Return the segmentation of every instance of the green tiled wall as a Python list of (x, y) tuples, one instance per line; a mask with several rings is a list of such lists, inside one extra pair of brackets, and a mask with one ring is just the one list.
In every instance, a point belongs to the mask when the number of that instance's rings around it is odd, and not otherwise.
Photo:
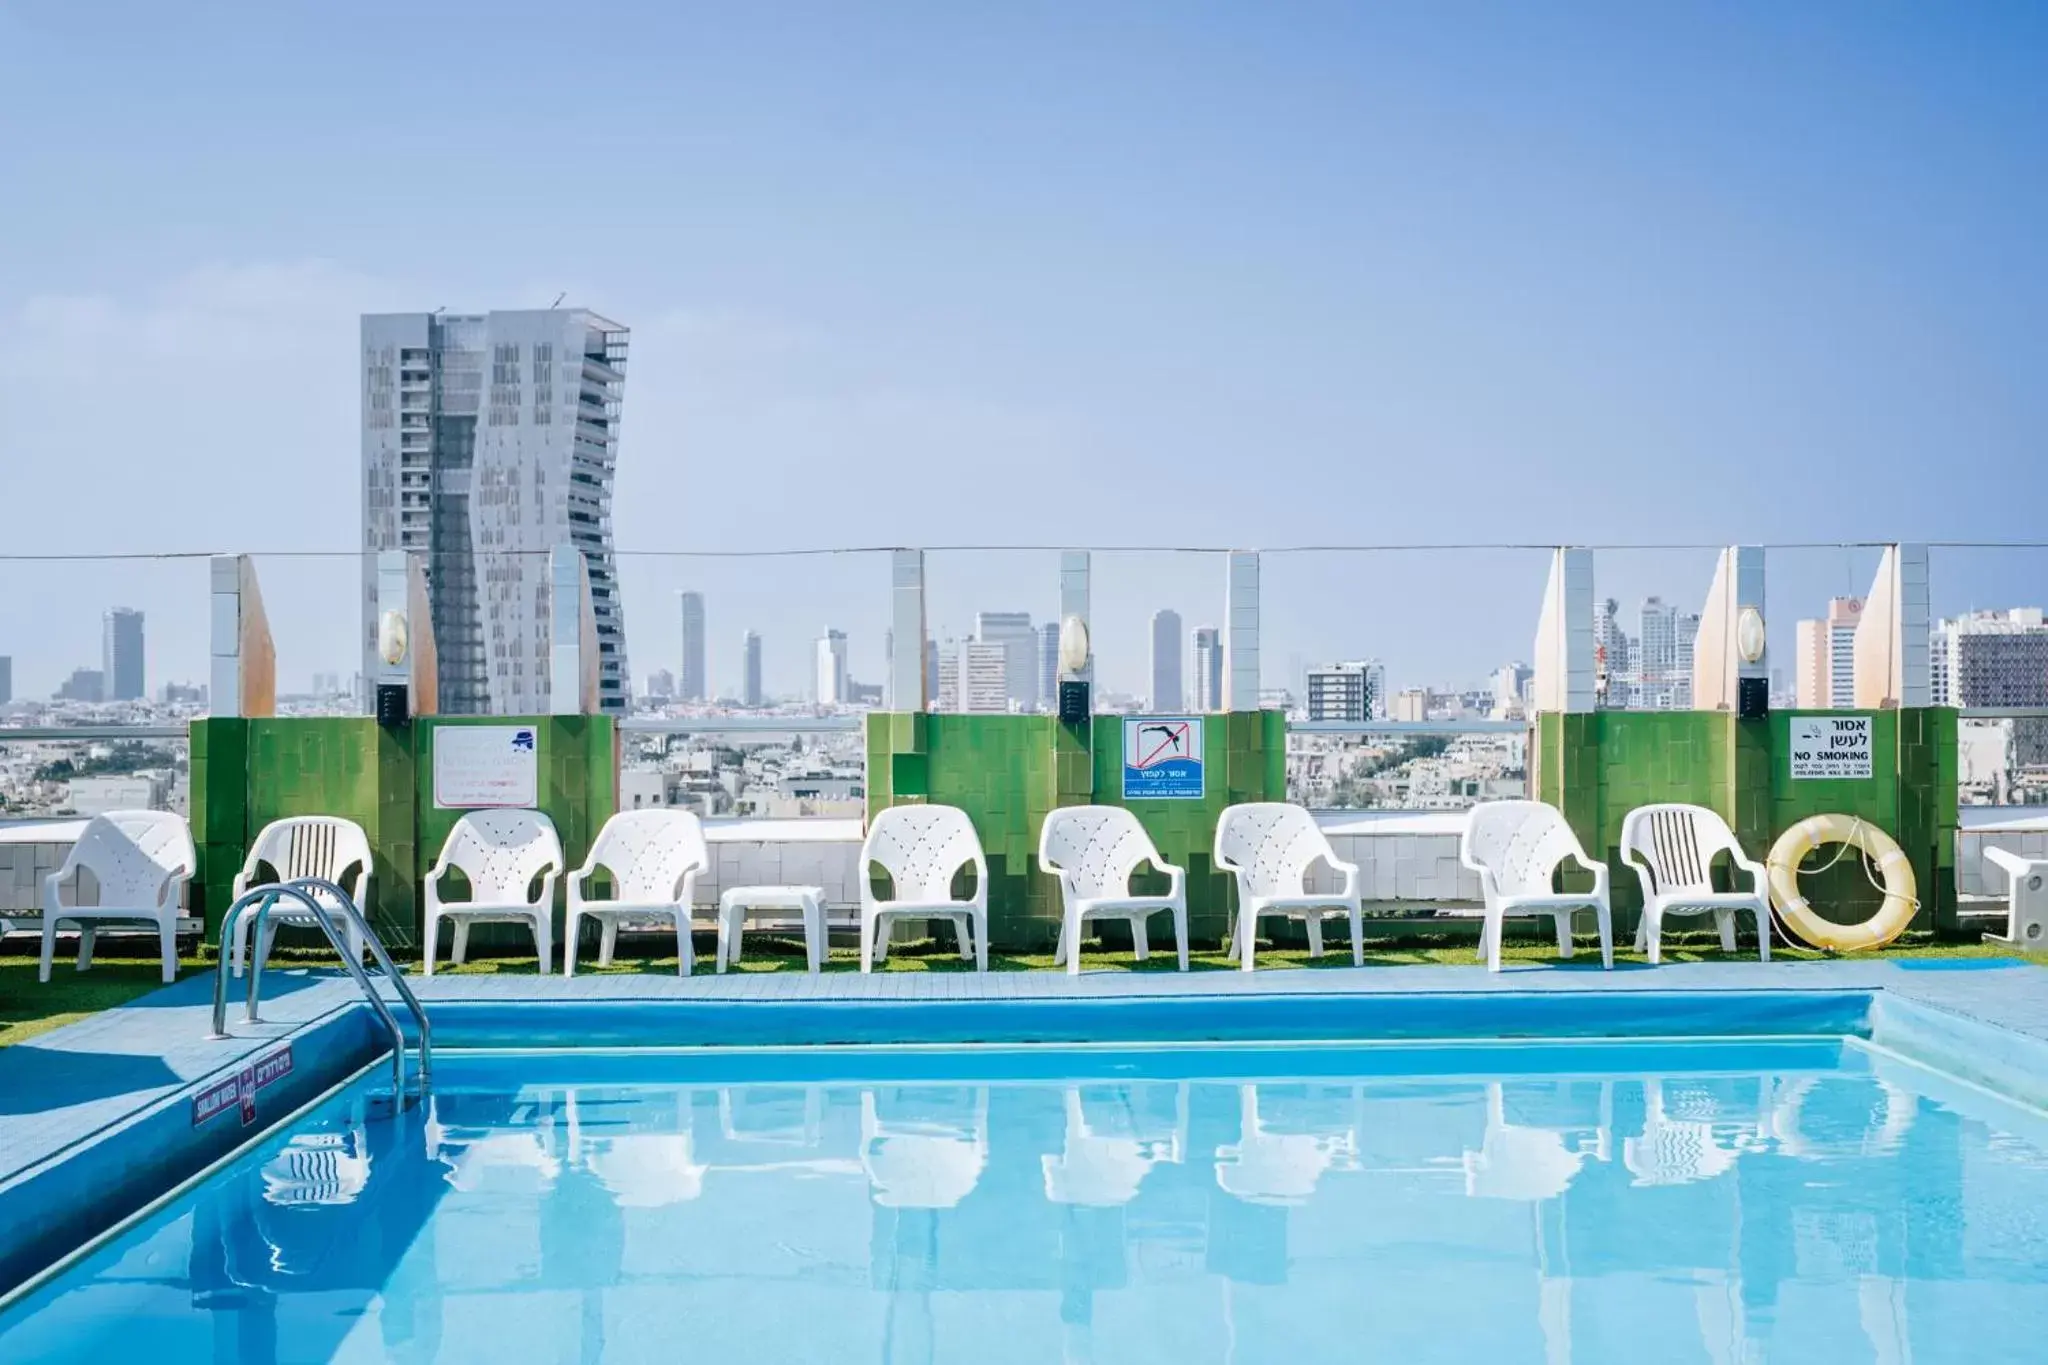
[[(421, 921), (420, 882), (460, 812), (437, 810), (432, 803), (432, 747), (435, 730), (448, 725), (514, 723), (511, 718), (423, 718), (402, 729), (385, 730), (366, 717), (206, 719), (192, 725), (192, 822), (200, 853), (202, 902), (211, 934), (230, 900), (230, 885), (256, 832), (273, 819), (306, 814), (338, 815), (362, 824), (375, 853), (370, 918), (392, 949), (416, 949)], [(539, 805), (558, 826), (570, 868), (580, 864), (597, 829), (615, 808), (617, 767), (613, 723), (605, 717), (550, 717), (532, 721), (539, 734)]]
[[(991, 941), (999, 949), (1047, 951), (1057, 936), (1059, 905), (1056, 883), (1036, 863), (1037, 840), (1045, 815), (1056, 806), (1095, 803), (1121, 805), (1122, 726), (1118, 717), (1103, 717), (1078, 728), (1044, 716), (927, 715), (902, 713), (870, 716), (867, 732), (869, 813), (908, 801), (952, 805), (966, 809), (981, 836), (990, 871)], [(1187, 869), (1191, 937), (1199, 941), (1221, 938), (1229, 910), (1229, 879), (1211, 868), (1214, 826), (1223, 807), (1234, 802), (1284, 799), (1284, 720), (1277, 711), (1205, 716), (1206, 796), (1200, 801), (1155, 800), (1129, 803), (1166, 859)]]
[[(1610, 864), (1616, 907), (1630, 923), (1641, 902), (1636, 874), (1619, 859), (1620, 826), (1629, 811), (1644, 803), (1678, 801), (1707, 806), (1728, 819), (1747, 851), (1761, 862), (1781, 831), (1812, 814), (1837, 813), (1864, 818), (1896, 839), (1912, 860), (1923, 904), (1920, 925), (1953, 926), (1953, 843), (1956, 824), (1955, 712), (1934, 708), (1873, 712), (1873, 778), (1852, 780), (1791, 780), (1786, 760), (1791, 720), (1802, 712), (1778, 712), (1763, 720), (1744, 721), (1722, 712), (1598, 712), (1537, 718), (1536, 795), (1563, 810), (1589, 851), (1598, 847)], [(1867, 918), (1881, 898), (1851, 856), (1824, 872), (1809, 875), (1803, 883), (1809, 899), (1823, 914), (1849, 921)], [(1833, 857), (1830, 847), (1815, 862)]]

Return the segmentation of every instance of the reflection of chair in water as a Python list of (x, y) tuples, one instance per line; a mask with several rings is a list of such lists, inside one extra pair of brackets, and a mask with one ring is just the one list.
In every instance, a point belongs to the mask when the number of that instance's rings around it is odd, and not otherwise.
[(1227, 1193), (1252, 1203), (1305, 1204), (1325, 1170), (1356, 1166), (1358, 1094), (1346, 1091), (1347, 1102), (1341, 1119), (1321, 1103), (1290, 1104), (1278, 1087), (1269, 1087), (1266, 1103), (1285, 1108), (1286, 1114), (1269, 1120), (1263, 1116), (1260, 1086), (1240, 1085), (1241, 1141), (1219, 1147), (1214, 1169), (1218, 1185)]
[(1820, 1083), (1814, 1078), (1767, 1081), (1764, 1112), (1767, 1123), (1766, 1136), (1774, 1138), (1778, 1152), (1799, 1158), (1884, 1156), (1895, 1153), (1911, 1129), (1918, 1101), (1909, 1091), (1881, 1077), (1830, 1077), (1829, 1089), (1859, 1085), (1877, 1088), (1876, 1105), (1865, 1107), (1851, 1133), (1820, 1135), (1808, 1132), (1804, 1119), (1806, 1103)]
[(263, 1200), (279, 1206), (342, 1205), (353, 1203), (369, 1184), (370, 1160), (360, 1122), (340, 1132), (307, 1132), (295, 1134), (262, 1168)]
[(555, 1152), (554, 1117), (551, 1101), (529, 1106), (536, 1111), (531, 1127), (512, 1127), (507, 1125), (472, 1126), (452, 1124), (441, 1119), (441, 1096), (430, 1096), (426, 1128), (427, 1156), (449, 1166), (448, 1185), (464, 1193), (481, 1187), (492, 1170), (532, 1171), (541, 1187), (550, 1186), (560, 1174), (561, 1163)]
[[(1656, 1077), (1644, 1080), (1645, 1118), (1641, 1136), (1623, 1140), (1623, 1161), (1637, 1186), (1674, 1185), (1714, 1179), (1733, 1168), (1742, 1152), (1761, 1144), (1760, 1134), (1745, 1136), (1717, 1131), (1712, 1103), (1686, 1105), (1675, 1113), (1667, 1103), (1664, 1082)], [(1724, 1121), (1721, 1126), (1725, 1131), (1733, 1126)]]
[(592, 1173), (621, 1208), (656, 1208), (687, 1202), (700, 1196), (709, 1167), (694, 1158), (688, 1091), (676, 1091), (673, 1128), (662, 1122), (666, 1116), (656, 1116), (657, 1126), (644, 1132), (624, 1124), (603, 1122), (604, 1105), (592, 1106), (599, 1119), (593, 1123), (586, 1116), (577, 1091), (571, 1089), (566, 1100), (569, 1164)]
[(726, 1141), (772, 1144), (814, 1148), (822, 1143), (823, 1092), (818, 1086), (733, 1086), (718, 1090), (721, 1135)]
[[(1183, 1158), (1187, 1126), (1187, 1086), (1184, 1081), (1170, 1087), (1174, 1094), (1174, 1113), (1165, 1132), (1135, 1104), (1137, 1087), (1115, 1089), (1107, 1100), (1089, 1101), (1080, 1087), (1068, 1087), (1065, 1093), (1066, 1124), (1063, 1151), (1041, 1156), (1046, 1196), (1055, 1203), (1103, 1207), (1120, 1206), (1135, 1197), (1145, 1176), (1160, 1162), (1179, 1163)], [(1096, 1122), (1089, 1121), (1092, 1108)]]
[[(1487, 1087), (1487, 1127), (1480, 1151), (1467, 1150), (1463, 1155), (1467, 1196), (1536, 1202), (1561, 1196), (1588, 1159), (1607, 1159), (1610, 1122), (1605, 1116), (1606, 1098), (1603, 1085), (1603, 1117), (1587, 1138), (1585, 1129), (1572, 1130), (1508, 1123), (1504, 1085), (1493, 1081)], [(1582, 1134), (1578, 1142), (1567, 1142), (1568, 1131)]]
[(885, 1207), (949, 1209), (974, 1190), (987, 1161), (987, 1090), (955, 1088), (937, 1090), (904, 1088), (888, 1091), (890, 1112), (887, 1116), (875, 1090), (863, 1090), (861, 1158), (876, 1203)]

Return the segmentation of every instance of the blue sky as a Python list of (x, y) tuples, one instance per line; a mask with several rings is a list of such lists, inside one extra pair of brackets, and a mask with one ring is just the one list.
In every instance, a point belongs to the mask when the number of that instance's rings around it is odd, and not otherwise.
[[(380, 309), (545, 306), (559, 291), (634, 328), (616, 522), (621, 548), (662, 551), (857, 544), (1686, 543), (2048, 539), (2041, 522), (2048, 288), (2040, 245), (2048, 194), (2048, 12), (2027, 6), (613, 4), (592, 18), (560, 5), (77, 5), (0, 7), (0, 435), (9, 553), (195, 548), (346, 550), (357, 541), (356, 314)], [(1267, 563), (1267, 683), (1285, 683), (1291, 658), (1382, 656), (1396, 685), (1464, 680), (1527, 651), (1543, 579), (1540, 553), (1277, 556)], [(634, 670), (676, 665), (676, 589), (708, 593), (714, 682), (735, 678), (740, 630), (764, 632), (771, 686), (798, 687), (807, 641), (828, 623), (850, 630), (855, 674), (879, 677), (886, 568), (879, 560), (776, 563), (638, 557), (623, 568)], [(97, 657), (99, 612), (118, 601), (150, 612), (152, 681), (204, 674), (204, 567), (0, 563), (0, 644), (26, 693)], [(1155, 554), (1098, 560), (1096, 639), (1106, 681), (1140, 686), (1146, 615), (1170, 605), (1192, 626), (1221, 612), (1221, 562)], [(342, 559), (263, 563), (285, 687), (353, 666), (354, 564)], [(964, 633), (976, 607), (1054, 610), (1053, 555), (935, 557), (932, 621)], [(1937, 551), (1938, 609), (2048, 598), (2048, 552)], [(1830, 593), (1866, 587), (1875, 555), (1824, 549), (1771, 556), (1773, 646)], [(1711, 551), (1602, 555), (1602, 595), (1703, 598)]]

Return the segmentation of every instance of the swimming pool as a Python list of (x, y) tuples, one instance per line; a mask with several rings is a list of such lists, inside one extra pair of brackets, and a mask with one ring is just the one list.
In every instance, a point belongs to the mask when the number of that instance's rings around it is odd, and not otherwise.
[(2048, 1337), (2048, 1119), (1848, 1035), (1684, 1039), (840, 1047), (445, 1053), (431, 1102), (400, 1121), (374, 1117), (372, 1072), (0, 1308), (0, 1359), (214, 1361), (713, 1360), (1307, 1362), (1916, 1362), (2039, 1360)]

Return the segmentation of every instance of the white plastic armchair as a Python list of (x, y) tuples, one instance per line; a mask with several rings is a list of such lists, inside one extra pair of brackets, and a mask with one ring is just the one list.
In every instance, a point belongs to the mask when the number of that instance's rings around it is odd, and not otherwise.
[[(1135, 956), (1141, 962), (1149, 957), (1147, 921), (1153, 914), (1171, 912), (1180, 971), (1188, 970), (1187, 918), (1184, 869), (1165, 863), (1136, 816), (1122, 807), (1082, 806), (1054, 809), (1042, 824), (1039, 865), (1056, 876), (1062, 892), (1063, 918), (1054, 964), (1064, 963), (1070, 976), (1080, 973), (1079, 944), (1087, 919), (1119, 919), (1129, 922)], [(1134, 895), (1129, 888), (1133, 872), (1146, 863), (1168, 876), (1170, 886), (1164, 894)]]
[[(708, 867), (708, 851), (701, 823), (694, 813), (677, 809), (653, 808), (619, 812), (605, 822), (584, 864), (568, 878), (564, 956), (565, 974), (574, 975), (580, 924), (588, 916), (601, 925), (599, 965), (610, 965), (620, 923), (664, 918), (672, 924), (677, 940), (679, 976), (693, 971), (692, 912), (697, 877)], [(589, 899), (589, 882), (601, 867), (610, 872), (615, 895), (610, 899)]]
[(1984, 940), (2007, 943), (2033, 950), (2043, 948), (2043, 935), (2048, 932), (2048, 860), (1997, 846), (1987, 846), (1982, 851), (1983, 862), (2002, 871), (2007, 881), (2007, 926), (2004, 935), (1985, 933)]
[[(1603, 966), (1613, 967), (1608, 868), (1588, 858), (1562, 813), (1540, 801), (1510, 800), (1480, 804), (1469, 811), (1460, 844), (1460, 862), (1481, 881), (1485, 910), (1480, 952), (1491, 971), (1500, 971), (1504, 919), (1511, 915), (1552, 915), (1560, 957), (1572, 957), (1572, 915), (1579, 908), (1590, 908), (1596, 916)], [(1552, 885), (1555, 871), (1567, 861), (1592, 874), (1593, 888), (1584, 892), (1555, 892)]]
[[(1253, 971), (1257, 918), (1276, 915), (1304, 921), (1312, 956), (1321, 956), (1323, 919), (1348, 913), (1354, 965), (1362, 965), (1362, 900), (1358, 867), (1339, 860), (1307, 809), (1283, 803), (1253, 803), (1228, 806), (1219, 819), (1214, 842), (1214, 866), (1235, 875), (1238, 904), (1232, 939), (1243, 971)], [(1334, 893), (1313, 893), (1308, 886), (1309, 871), (1320, 860), (1342, 877), (1342, 888)]]
[[(182, 817), (165, 811), (124, 811), (92, 817), (58, 871), (45, 878), (39, 981), (50, 980), (56, 935), (60, 921), (72, 923), (81, 931), (76, 967), (82, 972), (90, 967), (98, 926), (107, 923), (148, 923), (158, 927), (164, 983), (171, 983), (177, 974), (176, 933), (182, 889), (196, 869), (196, 855), (188, 826)], [(97, 905), (63, 905), (59, 889), (68, 881), (75, 887), (79, 870), (91, 871), (98, 889)]]
[[(346, 888), (346, 875), (354, 868), (357, 880), (350, 892), (355, 909), (367, 917), (373, 860), (366, 833), (353, 821), (329, 816), (300, 816), (273, 821), (260, 831), (242, 868), (232, 882), (232, 898), (239, 899), (250, 887), (264, 884), (259, 878), (265, 865), (279, 882), (312, 876)], [(281, 898), (264, 917), (263, 932), (256, 947), (256, 962), (267, 962), (277, 924), (308, 928), (317, 926), (314, 914), (295, 901)], [(329, 893), (316, 890), (311, 893), (344, 932), (347, 952), (360, 963), (365, 943), (353, 917), (344, 913)], [(231, 952), (232, 973), (241, 976), (253, 913), (238, 917)]]
[[(988, 870), (981, 843), (966, 812), (952, 806), (910, 805), (886, 808), (875, 816), (863, 846), (857, 870), (861, 907), (861, 970), (870, 973), (875, 957), (886, 958), (886, 921), (899, 917), (945, 919), (956, 925), (962, 958), (976, 960), (978, 971), (987, 969), (987, 912)], [(975, 891), (966, 900), (955, 899), (951, 889), (955, 874), (970, 864), (975, 872)], [(871, 865), (881, 865), (893, 883), (893, 895), (883, 901), (873, 891)]]
[[(531, 809), (473, 811), (460, 818), (450, 833), (437, 862), (426, 875), (425, 972), (430, 977), (434, 971), (440, 922), (445, 919), (453, 925), (452, 963), (465, 961), (469, 928), (476, 923), (523, 923), (532, 929), (542, 974), (551, 969), (553, 889), (565, 862), (555, 828), (546, 815)], [(471, 885), (470, 900), (444, 901), (441, 888), (443, 879), (452, 870), (460, 870)]]
[[(1636, 808), (1625, 818), (1621, 838), (1622, 858), (1633, 865), (1642, 887), (1643, 909), (1636, 936), (1637, 950), (1646, 950), (1651, 964), (1659, 963), (1662, 923), (1671, 916), (1714, 916), (1724, 951), (1735, 951), (1736, 913), (1746, 911), (1755, 917), (1761, 960), (1768, 963), (1771, 949), (1766, 867), (1748, 858), (1725, 821), (1709, 808), (1680, 804), (1659, 804)], [(1719, 892), (1712, 885), (1712, 867), (1717, 854), (1728, 851), (1735, 868), (1751, 877), (1752, 891)]]

